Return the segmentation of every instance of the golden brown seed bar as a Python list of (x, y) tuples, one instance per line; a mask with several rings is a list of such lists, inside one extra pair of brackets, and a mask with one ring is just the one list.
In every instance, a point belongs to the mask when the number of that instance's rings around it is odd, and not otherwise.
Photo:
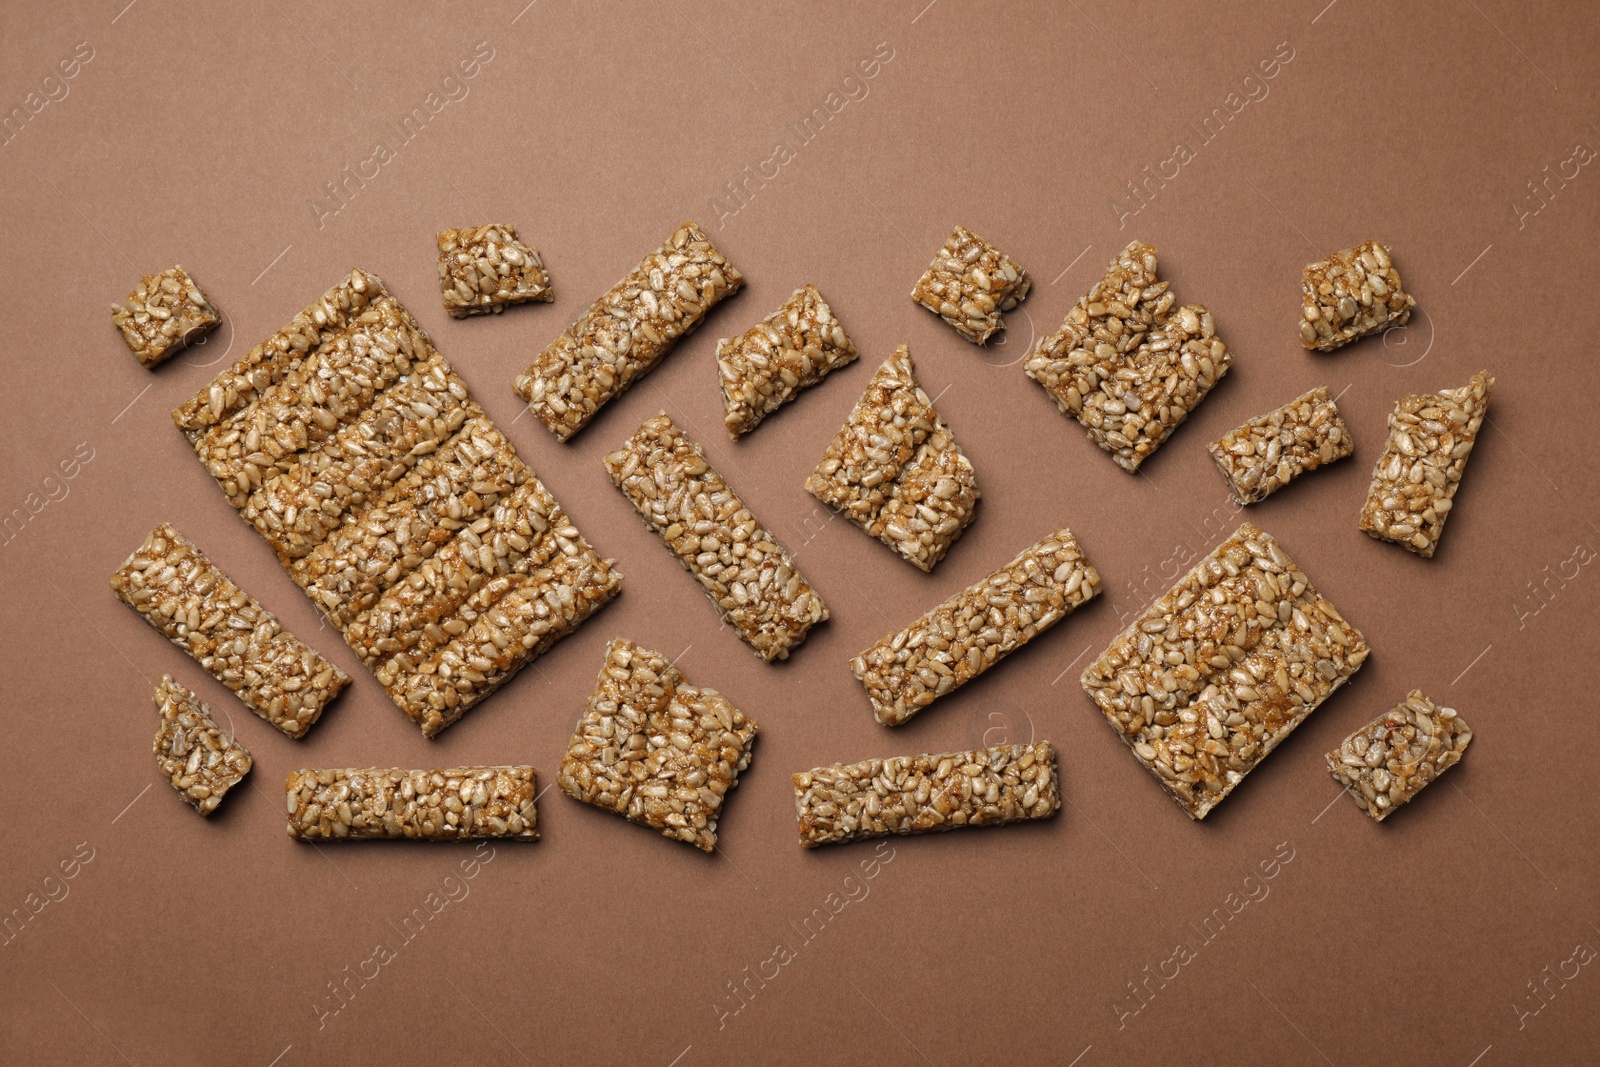
[(531, 301), (552, 301), (553, 293), (538, 250), (519, 241), (515, 227), (503, 224), (489, 224), (470, 228), (447, 229), (438, 233), (439, 273), (444, 304), (451, 317), (462, 318), (478, 314), (499, 313), (507, 306)]
[(1257, 503), (1298, 476), (1353, 453), (1353, 441), (1325, 387), (1318, 386), (1280, 408), (1256, 418), (1229, 432), (1208, 447), (1236, 499), (1242, 504)]
[(912, 300), (938, 315), (970, 342), (982, 345), (996, 331), (1003, 328), (1002, 313), (1011, 310), (1026, 297), (1031, 287), (1031, 278), (1023, 268), (997, 248), (961, 226), (957, 225), (911, 293)]
[(537, 840), (535, 773), (531, 766), (486, 766), (438, 770), (372, 769), (310, 769), (291, 772), (286, 779), (287, 833), (294, 838), (314, 841), (337, 840), (412, 839), (443, 841), (485, 838)]
[(251, 770), (254, 763), (250, 753), (235, 739), (222, 732), (213, 719), (209, 708), (191, 691), (168, 676), (164, 676), (154, 690), (154, 700), (162, 723), (154, 737), (153, 752), (162, 773), (185, 800), (203, 815), (208, 815), (217, 808), (226, 793)]
[(1330, 352), (1351, 341), (1407, 323), (1416, 300), (1403, 291), (1400, 278), (1385, 247), (1373, 239), (1362, 244), (1336, 253), (1326, 259), (1306, 266), (1303, 275), (1303, 313), (1300, 325), (1301, 342), (1306, 349)]
[(798, 289), (777, 311), (739, 337), (720, 339), (716, 350), (725, 414), (724, 425), (734, 439), (753, 430), (765, 417), (834, 370), (853, 362), (859, 354), (819, 291), (810, 284)]
[(1411, 691), (1406, 700), (1356, 732), (1325, 757), (1330, 772), (1373, 819), (1380, 822), (1414, 798), (1428, 784), (1460, 760), (1472, 737), (1472, 731), (1453, 708), (1440, 707), (1418, 690)]
[(111, 304), (112, 320), (121, 332), (126, 344), (143, 366), (152, 368), (221, 324), (220, 315), (180, 264), (158, 274), (144, 277), (122, 304)]

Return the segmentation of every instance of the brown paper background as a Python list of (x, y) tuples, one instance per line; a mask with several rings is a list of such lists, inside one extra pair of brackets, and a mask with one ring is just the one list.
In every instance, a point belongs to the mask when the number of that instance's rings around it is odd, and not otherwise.
[[(0, 912), (38, 910), (0, 947), (0, 1060), (34, 1063), (614, 1062), (691, 1063), (1579, 1063), (1597, 1058), (1595, 795), (1582, 762), (1595, 745), (1596, 545), (1594, 239), (1600, 177), (1573, 161), (1536, 201), (1527, 188), (1599, 142), (1594, 8), (1579, 4), (1384, 5), (1365, 0), (1189, 5), (895, 3), (760, 8), (728, 3), (412, 5), (271, 0), (229, 9), (101, 0), (83, 6), (0, 10), (0, 108), (19, 107), (81, 40), (94, 56), (0, 152), (4, 218), (0, 505), (26, 515), (0, 545), (8, 716)], [(235, 514), (169, 421), (168, 411), (358, 264), (377, 273), (408, 306), (585, 533), (627, 576), (621, 598), (434, 743), (423, 740)], [(1119, 743), (1075, 680), (1126, 619), (1241, 520), (1203, 445), (1317, 383), (1337, 394), (1358, 454), (1250, 509), (1370, 641), (1370, 662), (1203, 824), (1190, 823)], [(471, 846), (304, 846), (283, 835), (282, 775), (296, 767), (531, 762), (548, 785), (612, 634), (677, 654), (690, 680), (725, 691), (763, 730), (710, 858), (548, 791), (537, 845), (502, 844), (465, 880)], [(1132, 237), (1155, 243), (1180, 299), (1208, 305), (1237, 359), (1231, 374), (1137, 477), (1122, 472), (1021, 372), (1020, 360)], [(834, 617), (783, 665), (755, 659), (609, 484), (598, 458), (661, 408), (687, 428), (828, 600)], [(277, 735), (111, 595), (106, 577), (159, 521), (172, 521), (297, 633), (357, 678), (304, 743)], [(805, 495), (801, 484), (880, 361), (902, 342), (981, 478), (980, 516), (932, 577), (922, 575)], [(748, 288), (569, 445), (524, 416), (509, 382), (542, 346), (688, 216), (748, 275)], [(1067, 805), (1051, 823), (806, 852), (797, 847), (789, 774), (819, 764), (1032, 738), (1056, 743)], [(1106, 594), (981, 680), (896, 732), (875, 724), (848, 658), (1065, 523), (1106, 577)], [(1437, 558), (1422, 561), (1354, 527), (1389, 409), (1401, 394), (1457, 385), (1485, 366), (1499, 377), (1490, 413)], [(722, 433), (712, 350), (807, 281), (820, 285), (865, 355), (734, 445)], [(1465, 763), (1381, 828), (1341, 797), (1321, 754), (1414, 686), (1461, 710), (1477, 734)], [(1303, 352), (1295, 335), (1301, 265), (1371, 236), (1389, 242), (1419, 309), (1410, 328), (1324, 356)], [(256, 755), (256, 771), (210, 822), (183, 806), (153, 768), (150, 686), (165, 671), (198, 689)], [(492, 219), (510, 221), (545, 254), (558, 299), (490, 319), (448, 320), (436, 292), (434, 230)], [(906, 295), (955, 222), (997, 242), (1037, 279), (999, 346), (975, 349)], [(172, 262), (183, 262), (228, 317), (217, 336), (152, 373), (137, 366), (107, 320), (106, 305)], [(1231, 93), (1256, 96), (1134, 213), (1129, 191)], [(405, 144), (393, 129), (480, 41), (494, 56)], [(321, 226), (309, 203), (379, 140), (395, 154)], [(784, 126), (845, 101), (808, 144)], [(44, 482), (80, 443), (94, 455), (69, 481)], [(1230, 897), (1251, 901), (1207, 941), (1201, 927)], [(404, 915), (456, 894), (407, 944)], [(794, 157), (728, 195), (787, 139)], [(876, 48), (893, 56), (869, 80), (844, 81)], [(1294, 58), (1264, 81), (1256, 65), (1282, 44)]]

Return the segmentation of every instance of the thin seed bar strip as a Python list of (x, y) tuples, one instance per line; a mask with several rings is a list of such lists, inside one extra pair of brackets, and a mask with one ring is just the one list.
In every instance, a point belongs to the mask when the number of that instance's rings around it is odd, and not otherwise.
[(129, 348), (143, 366), (152, 368), (221, 324), (221, 316), (180, 264), (158, 274), (144, 277), (122, 305), (111, 304), (111, 316)]
[(153, 751), (160, 769), (183, 799), (203, 815), (208, 815), (218, 807), (226, 793), (251, 770), (254, 763), (250, 753), (235, 739), (222, 732), (212, 718), (209, 708), (191, 691), (168, 676), (164, 676), (154, 690), (154, 700), (162, 724), (154, 736)]
[(1351, 341), (1407, 323), (1416, 300), (1403, 291), (1400, 278), (1385, 247), (1373, 239), (1362, 244), (1336, 253), (1327, 259), (1305, 266), (1303, 276), (1303, 314), (1299, 329), (1304, 348), (1328, 353)]
[(650, 371), (680, 338), (696, 329), (713, 306), (742, 287), (744, 279), (693, 222), (686, 222), (660, 247), (606, 293), (540, 355), (514, 383), (514, 390), (558, 439), (564, 441), (580, 430), (601, 408)]
[(1061, 328), (1041, 341), (1025, 365), (1026, 373), (1047, 389), (1062, 411), (1081, 422), (1091, 438), (1127, 471), (1134, 472), (1193, 411), (1231, 366), (1232, 354), (1216, 334), (1212, 316), (1204, 306), (1193, 304), (1174, 309), (1175, 299), (1167, 282), (1157, 280), (1157, 249), (1134, 240), (1112, 264), (1103, 279), (1068, 313)]
[(1360, 808), (1379, 823), (1414, 798), (1423, 788), (1460, 760), (1474, 734), (1454, 709), (1440, 707), (1418, 690), (1411, 691), (1406, 700), (1356, 732), (1325, 757), (1330, 773), (1348, 790)]
[(1325, 387), (1318, 386), (1280, 408), (1244, 423), (1207, 447), (1240, 504), (1258, 503), (1299, 475), (1352, 454), (1354, 442)]
[(717, 359), (725, 412), (725, 427), (734, 439), (753, 430), (765, 417), (834, 370), (853, 362), (859, 354), (819, 291), (810, 284), (799, 289), (774, 313), (739, 337), (720, 339), (717, 348)]
[(1053, 817), (1061, 805), (1054, 750), (1048, 741), (961, 752), (870, 760), (855, 764), (819, 768), (793, 776), (800, 841), (807, 848), (894, 835), (906, 835)]
[(1389, 418), (1389, 440), (1376, 465), (1358, 527), (1373, 537), (1395, 543), (1428, 559), (1434, 554), (1453, 505), (1453, 500), (1487, 410), (1489, 395), (1495, 380), (1487, 371), (1480, 371), (1463, 387), (1401, 398)]
[(476, 227), (443, 230), (438, 233), (439, 273), (444, 304), (449, 315), (456, 318), (500, 312), (508, 305), (534, 301), (552, 301), (554, 296), (538, 251), (520, 241), (514, 227), (503, 224), (489, 224)]
[(109, 580), (117, 595), (245, 702), (256, 713), (291, 738), (302, 737), (351, 679), (340, 669), (282, 629), (275, 617), (235, 584), (169, 524), (156, 527), (141, 546)]
[(708, 853), (716, 849), (718, 821), (727, 796), (750, 761), (757, 726), (715, 690), (693, 687), (663, 655), (618, 637), (611, 642), (595, 690), (577, 726), (557, 779), (567, 795), (654, 828), (668, 838), (690, 843)]
[(334, 840), (415, 839), (442, 841), (485, 838), (538, 839), (534, 769), (530, 766), (483, 766), (439, 770), (371, 769), (316, 769), (291, 772), (286, 779), (287, 832), (292, 838), (316, 841)]
[(1003, 328), (1002, 313), (1011, 310), (1026, 297), (1031, 287), (1031, 278), (1021, 266), (990, 243), (958, 225), (942, 247), (911, 293), (912, 300), (938, 315), (970, 342), (981, 345), (996, 331)]
[(1100, 593), (1101, 580), (1069, 529), (1062, 528), (1026, 549), (1004, 567), (938, 605), (902, 631), (886, 636), (851, 661), (852, 671), (868, 692), (878, 723), (900, 726), (934, 701), (972, 680)]
[(706, 460), (704, 453), (663, 414), (646, 421), (624, 447), (603, 458), (612, 480), (702, 587), (724, 618), (764, 660), (784, 659), (803, 642), (810, 628), (830, 617), (824, 601), (799, 573), (789, 556)]
[(1191, 818), (1201, 820), (1323, 701), (1356, 672), (1369, 653), (1364, 639), (1315, 588), (1274, 539), (1247, 522), (1149, 608), (1083, 672), (1082, 685), (1138, 759)]

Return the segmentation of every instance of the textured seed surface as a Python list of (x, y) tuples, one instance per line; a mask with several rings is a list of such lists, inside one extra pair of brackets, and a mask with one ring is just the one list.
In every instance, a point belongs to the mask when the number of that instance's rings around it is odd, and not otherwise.
[(1328, 353), (1351, 341), (1407, 323), (1416, 300), (1402, 290), (1400, 277), (1385, 246), (1373, 239), (1362, 244), (1336, 253), (1326, 259), (1306, 266), (1303, 275), (1303, 312), (1299, 328), (1303, 347)]
[(1280, 408), (1244, 423), (1207, 447), (1240, 504), (1257, 503), (1298, 476), (1353, 453), (1353, 440), (1325, 387), (1318, 386)]
[(445, 308), (452, 317), (461, 318), (479, 314), (500, 313), (506, 306), (532, 301), (550, 301), (555, 298), (538, 250), (521, 242), (514, 227), (504, 224), (488, 224), (481, 226), (440, 231), (436, 238), (439, 254), (439, 275)]
[(1418, 690), (1411, 691), (1406, 700), (1356, 732), (1325, 757), (1330, 772), (1373, 819), (1380, 822), (1417, 795), (1427, 785), (1460, 760), (1472, 737), (1472, 731), (1454, 709), (1440, 707)]
[(127, 345), (142, 365), (152, 367), (169, 358), (220, 324), (220, 315), (180, 264), (158, 274), (144, 277), (122, 304), (111, 304), (111, 314)]
[(535, 772), (531, 766), (481, 766), (437, 770), (371, 769), (308, 769), (291, 772), (286, 778), (287, 831), (290, 837), (315, 841), (389, 839), (455, 840), (485, 838), (538, 839)]
[(1027, 296), (1033, 281), (1026, 271), (997, 248), (961, 226), (957, 226), (912, 291), (911, 298), (943, 319), (967, 340), (982, 346), (995, 331), (1003, 328), (1002, 313), (1011, 310)]
[(217, 808), (228, 791), (251, 770), (253, 763), (250, 753), (233, 738), (222, 732), (212, 718), (210, 710), (194, 693), (168, 676), (164, 676), (154, 690), (154, 700), (161, 722), (153, 742), (153, 751), (161, 772), (184, 799), (203, 815), (208, 815)]
[(717, 348), (717, 362), (725, 412), (724, 423), (731, 437), (736, 438), (753, 430), (765, 417), (834, 370), (853, 362), (859, 354), (819, 291), (810, 284), (796, 290), (777, 311), (739, 337), (720, 339)]

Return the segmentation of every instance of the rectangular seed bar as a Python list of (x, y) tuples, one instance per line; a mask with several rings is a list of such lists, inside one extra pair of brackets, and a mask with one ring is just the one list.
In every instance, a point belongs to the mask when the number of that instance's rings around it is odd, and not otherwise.
[(958, 225), (941, 248), (911, 294), (912, 300), (938, 315), (970, 342), (981, 345), (996, 331), (1003, 328), (1001, 314), (1012, 309), (1026, 297), (1031, 287), (1031, 278), (1021, 266), (990, 243)]
[(1304, 348), (1328, 353), (1351, 341), (1407, 323), (1416, 300), (1403, 291), (1400, 278), (1385, 247), (1373, 239), (1362, 244), (1336, 253), (1327, 259), (1305, 266), (1303, 274), (1303, 316), (1299, 327)]
[(1257, 503), (1302, 474), (1353, 453), (1353, 441), (1325, 387), (1319, 386), (1276, 410), (1246, 422), (1207, 447), (1240, 504)]
[(282, 629), (275, 617), (213, 565), (199, 549), (166, 523), (155, 528), (140, 547), (109, 580), (117, 595), (267, 721), (289, 737), (302, 737), (351, 679), (340, 669)]
[(663, 245), (595, 302), (578, 320), (545, 349), (514, 383), (514, 390), (560, 441), (574, 435), (608, 402), (650, 371), (678, 340), (698, 327), (713, 306), (742, 287), (744, 279), (693, 222), (685, 222)]
[(537, 840), (535, 773), (532, 766), (483, 766), (439, 770), (373, 769), (310, 769), (291, 772), (286, 779), (287, 832), (292, 838), (310, 840), (418, 839), (440, 841), (486, 838)]
[(254, 764), (250, 753), (235, 739), (222, 732), (213, 719), (209, 708), (191, 691), (168, 676), (164, 676), (154, 690), (154, 700), (162, 723), (153, 739), (153, 752), (162, 773), (185, 800), (203, 815), (208, 815), (217, 808), (227, 792), (248, 774)]
[(741, 336), (718, 340), (717, 359), (725, 412), (725, 426), (734, 439), (753, 430), (768, 415), (831, 372), (854, 361), (859, 354), (819, 291), (810, 284), (796, 290), (778, 310)]
[(180, 264), (158, 274), (144, 277), (122, 305), (111, 304), (111, 315), (129, 348), (143, 366), (153, 368), (220, 324), (220, 315)]
[(1369, 653), (1364, 639), (1315, 588), (1274, 539), (1247, 522), (1149, 608), (1083, 672), (1082, 685), (1138, 759), (1191, 818), (1201, 820), (1323, 701), (1356, 672)]
[(764, 660), (784, 659), (803, 642), (810, 628), (830, 617), (825, 603), (799, 572), (787, 553), (755, 518), (734, 491), (708, 463), (703, 453), (664, 413), (646, 421), (624, 447), (603, 458), (612, 480), (702, 587), (723, 617)]
[(1099, 593), (1102, 581), (1069, 529), (1062, 528), (1026, 549), (1004, 567), (938, 605), (902, 631), (888, 635), (853, 659), (850, 668), (868, 692), (878, 723), (900, 726), (934, 701), (977, 677)]
[(1388, 419), (1389, 437), (1385, 450), (1377, 461), (1358, 527), (1373, 537), (1395, 543), (1428, 559), (1434, 554), (1453, 504), (1453, 500), (1485, 415), (1494, 377), (1481, 370), (1464, 386), (1423, 395), (1409, 395), (1400, 400)]
[(1350, 792), (1356, 803), (1379, 823), (1413, 798), (1429, 783), (1459, 761), (1474, 735), (1454, 709), (1440, 707), (1418, 690), (1413, 690), (1403, 702), (1351, 735), (1325, 758), (1330, 772)]
[(490, 224), (476, 227), (442, 230), (436, 236), (439, 253), (439, 273), (444, 304), (450, 317), (461, 318), (480, 314), (499, 313), (508, 305), (534, 301), (552, 301), (553, 293), (538, 251), (518, 240), (515, 228), (504, 224)]
[(807, 848), (880, 837), (942, 831), (967, 826), (990, 826), (1054, 816), (1061, 806), (1054, 751), (1048, 741), (961, 752), (870, 760), (855, 764), (819, 768), (793, 776), (800, 841)]

